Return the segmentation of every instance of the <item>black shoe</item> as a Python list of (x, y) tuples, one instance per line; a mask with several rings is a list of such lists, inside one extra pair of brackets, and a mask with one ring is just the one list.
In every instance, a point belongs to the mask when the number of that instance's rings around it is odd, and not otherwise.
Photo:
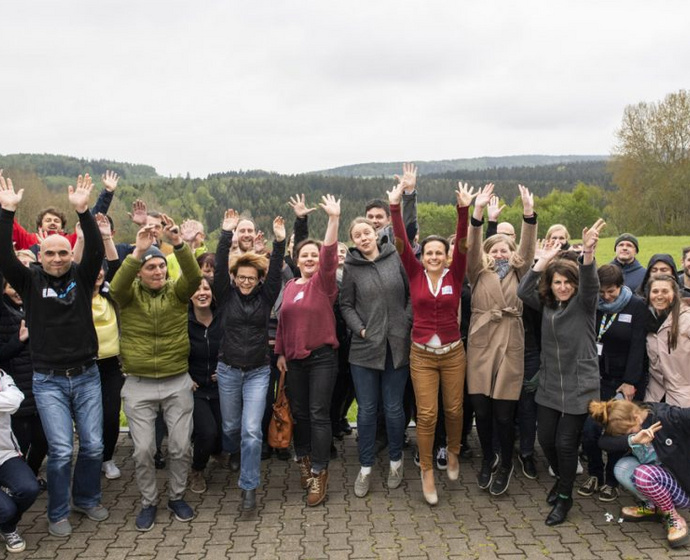
[(558, 491), (557, 489), (558, 485), (558, 481), (557, 479), (553, 486), (550, 490), (547, 496), (546, 500), (547, 504), (552, 505), (552, 506), (555, 504), (558, 497)]
[(154, 461), (155, 469), (160, 470), (165, 468), (166, 466), (166, 462), (162, 455), (161, 449), (157, 449), (157, 450), (154, 456)]
[(270, 459), (273, 450), (272, 449), (268, 444), (267, 442), (263, 442), (262, 444), (261, 457), (261, 461)]
[(344, 440), (345, 433), (341, 428), (339, 424), (335, 424), (337, 425), (332, 425), (332, 437), (340, 441)]
[(572, 497), (565, 498), (558, 496), (552, 510), (551, 511), (544, 522), (548, 526), (554, 526), (562, 523), (567, 519), (567, 515), (573, 504), (573, 500)]
[(39, 494), (41, 494), (48, 490), (47, 482), (44, 478), (40, 477), (37, 477), (37, 480), (39, 488)]
[(523, 475), (527, 478), (533, 480), (537, 478), (537, 473), (536, 466), (534, 460), (533, 455), (519, 455), (519, 459), (522, 469)]
[(250, 490), (244, 490), (242, 493), (242, 502), (241, 507), (242, 511), (253, 511), (256, 507), (256, 492), (255, 488)]
[(229, 461), (229, 468), (231, 472), (238, 472), (241, 467), (241, 457), (239, 452), (237, 453), (230, 454)]
[(489, 491), (491, 495), (498, 496), (504, 493), (508, 488), (514, 468), (512, 462), (509, 468), (501, 464), (492, 478)]
[(281, 449), (275, 449), (276, 456), (279, 460), (286, 461), (292, 459), (292, 455), (289, 449), (287, 448), (283, 448)]
[(481, 470), (477, 476), (477, 480), (479, 488), (483, 490), (487, 489), (490, 486), (492, 477), (492, 467), (493, 459), (483, 459), (481, 465)]
[(461, 446), (460, 457), (464, 459), (471, 459), (473, 456), (473, 452), (469, 444), (462, 444)]
[(340, 424), (340, 428), (343, 433), (348, 436), (352, 434), (353, 431), (351, 426), (349, 422), (346, 418), (343, 418)]
[(332, 441), (330, 448), (330, 459), (336, 459), (338, 455), (338, 451), (333, 442)]

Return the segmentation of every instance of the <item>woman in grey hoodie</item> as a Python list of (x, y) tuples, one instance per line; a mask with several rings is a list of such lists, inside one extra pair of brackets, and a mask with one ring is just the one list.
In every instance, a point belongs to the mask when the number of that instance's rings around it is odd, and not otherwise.
[(407, 277), (395, 247), (390, 243), (378, 244), (375, 226), (365, 218), (356, 218), (351, 224), (349, 234), (356, 247), (350, 249), (345, 261), (340, 297), (341, 312), (352, 333), (350, 364), (358, 405), (357, 425), (359, 438), (358, 443), (361, 468), (355, 483), (355, 494), (362, 498), (368, 493), (372, 468), (375, 458), (375, 440), (379, 400), (383, 404), (389, 447), (390, 466), (387, 483), (389, 488), (398, 488), (403, 476), (402, 453), (405, 424), (403, 397), (409, 373), (410, 335), (412, 316)]
[(599, 285), (594, 256), (600, 230), (606, 225), (600, 218), (592, 227), (583, 229), (583, 255), (578, 267), (572, 260), (555, 258), (561, 245), (551, 245), (542, 250), (539, 259), (520, 283), (518, 295), (527, 306), (542, 311), (542, 340), (541, 363), (538, 374), (539, 384), (535, 399), (538, 405), (538, 436), (540, 444), (557, 477), (556, 483), (548, 494), (547, 501), (553, 508), (545, 520), (548, 526), (564, 523), (572, 504), (572, 491), (576, 474), (579, 444), (590, 401), (599, 398), (599, 372), (595, 332)]

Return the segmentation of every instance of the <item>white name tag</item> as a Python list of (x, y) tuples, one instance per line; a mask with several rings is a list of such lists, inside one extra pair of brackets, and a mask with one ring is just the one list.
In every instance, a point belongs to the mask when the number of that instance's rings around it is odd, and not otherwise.
[(619, 322), (627, 323), (631, 323), (632, 317), (632, 315), (630, 314), (619, 314), (618, 319)]
[(453, 293), (453, 286), (449, 285), (447, 286), (443, 286), (441, 291), (442, 295), (452, 295)]
[(602, 356), (603, 352), (603, 347), (604, 347), (603, 343), (596, 343), (597, 347), (597, 352), (598, 356)]
[(294, 303), (302, 299), (303, 299), (304, 295), (304, 293), (305, 292), (301, 291), (294, 297), (293, 302)]
[(43, 290), (42, 297), (45, 298), (52, 298), (57, 297), (57, 293), (51, 288), (44, 288)]

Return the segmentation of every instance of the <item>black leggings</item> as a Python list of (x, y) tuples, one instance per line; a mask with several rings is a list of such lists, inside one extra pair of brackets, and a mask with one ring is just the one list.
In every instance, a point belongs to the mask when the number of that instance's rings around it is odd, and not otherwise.
[(558, 479), (557, 486), (558, 493), (564, 496), (571, 496), (576, 475), (578, 459), (578, 452), (584, 424), (587, 417), (587, 413), (578, 415), (567, 414), (538, 404), (538, 421), (537, 425), (539, 442), (545, 455)]
[(470, 399), (475, 413), (477, 430), (484, 460), (493, 459), (494, 422), (498, 433), (498, 439), (500, 444), (502, 465), (508, 467), (512, 464), (512, 459), (515, 436), (514, 418), (518, 401), (494, 399), (482, 394), (471, 394)]
[(11, 420), (12, 430), (20, 447), (20, 449), (27, 463), (35, 475), (38, 475), (39, 470), (47, 454), (48, 446), (40, 418), (37, 412), (26, 415), (12, 415)]

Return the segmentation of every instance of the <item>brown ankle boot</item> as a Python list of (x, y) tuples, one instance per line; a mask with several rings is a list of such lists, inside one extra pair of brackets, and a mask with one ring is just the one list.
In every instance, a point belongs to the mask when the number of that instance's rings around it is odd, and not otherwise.
[(309, 481), (312, 477), (311, 470), (311, 462), (309, 455), (296, 460), (300, 473), (300, 479), (301, 485), (303, 489), (307, 489), (309, 486)]
[(318, 474), (311, 473), (311, 477), (309, 480), (309, 488), (307, 496), (307, 506), (316, 506), (322, 503), (326, 499), (326, 495), (328, 478), (328, 473), (327, 469), (324, 469)]

